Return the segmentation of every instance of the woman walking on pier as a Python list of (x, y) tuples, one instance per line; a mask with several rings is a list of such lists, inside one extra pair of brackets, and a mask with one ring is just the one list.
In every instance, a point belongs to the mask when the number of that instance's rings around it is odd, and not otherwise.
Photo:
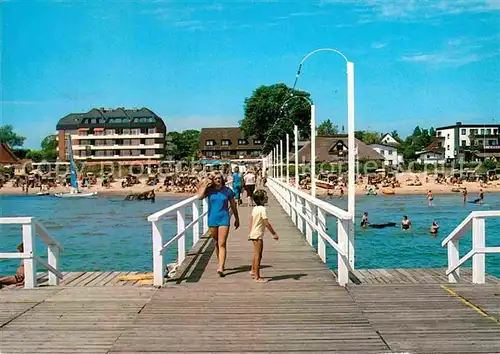
[(230, 188), (226, 187), (222, 174), (218, 172), (212, 176), (202, 181), (198, 194), (200, 199), (208, 198), (208, 225), (210, 233), (216, 244), (216, 252), (218, 259), (218, 265), (217, 272), (221, 278), (224, 276), (224, 269), (227, 252), (226, 247), (226, 243), (229, 232), (230, 222), (231, 217), (229, 211), (229, 205), (235, 218), (234, 226), (236, 230), (239, 226), (239, 219), (238, 210), (236, 205), (234, 192)]

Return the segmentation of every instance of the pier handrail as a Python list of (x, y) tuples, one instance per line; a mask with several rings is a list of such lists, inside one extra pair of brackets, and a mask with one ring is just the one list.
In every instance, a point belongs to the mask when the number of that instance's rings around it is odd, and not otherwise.
[[(152, 228), (153, 268), (153, 286), (162, 286), (164, 282), (164, 265), (163, 252), (177, 241), (177, 264), (180, 265), (186, 256), (186, 232), (192, 228), (192, 245), (194, 245), (199, 241), (200, 233), (205, 235), (208, 231), (208, 205), (207, 198), (201, 200), (195, 195), (148, 216), (147, 220), (151, 222)], [(165, 243), (163, 240), (164, 236), (162, 220), (169, 214), (176, 212), (177, 218), (177, 233)], [(186, 225), (186, 210), (190, 205), (192, 212), (192, 221)], [(230, 187), (232, 183), (226, 182), (226, 186)], [(203, 206), (200, 208), (200, 201)], [(200, 228), (200, 223), (202, 223), (202, 227)]]
[[(486, 247), (485, 244), (486, 239), (485, 218), (490, 217), (500, 217), (500, 210), (493, 210), (489, 211), (472, 211), (442, 242), (442, 247), (447, 247), (448, 257), (448, 266), (446, 273), (449, 283), (455, 283), (459, 281), (460, 277), (460, 267), (467, 261), (472, 258), (472, 282), (476, 284), (485, 284), (485, 253), (500, 253), (500, 247)], [(460, 259), (459, 252), (459, 240), (465, 236), (472, 228), (472, 249)]]
[[(13, 224), (22, 225), (23, 253), (0, 253), (0, 259), (23, 259), (24, 265), (24, 287), (29, 290), (38, 286), (36, 263), (39, 264), (48, 271), (48, 279), (49, 285), (58, 285), (63, 276), (59, 269), (60, 261), (60, 253), (65, 250), (62, 246), (47, 230), (44, 226), (33, 217), (0, 217), (0, 224)], [(47, 262), (43, 261), (37, 254), (35, 244), (35, 236), (39, 236), (46, 246), (47, 244), (48, 256)]]
[[(341, 286), (345, 286), (348, 282), (349, 276), (349, 270), (354, 270), (354, 264), (350, 261), (354, 259), (354, 255), (349, 256), (349, 251), (354, 248), (354, 240), (349, 237), (349, 229), (353, 227), (350, 213), (312, 196), (298, 189), (294, 186), (288, 184), (275, 178), (268, 178), (267, 182), (267, 186), (300, 231), (305, 234), (308, 243), (313, 247), (313, 231), (317, 232), (317, 252), (321, 260), (326, 263), (326, 240), (337, 252), (338, 274), (338, 281)], [(336, 241), (327, 233), (326, 220), (327, 213), (337, 218), (337, 224), (338, 236)]]

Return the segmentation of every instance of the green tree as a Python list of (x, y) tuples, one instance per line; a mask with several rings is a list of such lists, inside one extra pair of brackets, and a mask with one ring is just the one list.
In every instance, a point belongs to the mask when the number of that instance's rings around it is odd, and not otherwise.
[(11, 147), (18, 147), (23, 145), (26, 138), (22, 136), (19, 135), (13, 131), (13, 126), (11, 125), (4, 125), (0, 126), (0, 142), (7, 142), (7, 144)]
[(432, 137), (435, 137), (436, 136), (436, 132), (434, 128), (432, 126), (429, 131), (429, 135)]
[(33, 160), (35, 162), (40, 162), (45, 159), (44, 151), (42, 150), (31, 150), (26, 154), (26, 158), (29, 159)]
[(168, 134), (172, 137), (172, 141), (173, 147), (172, 154), (175, 160), (197, 159), (199, 151), (199, 141), (200, 131), (196, 130), (186, 130), (181, 132), (171, 132)]
[(317, 135), (320, 136), (333, 136), (338, 134), (339, 128), (338, 130), (338, 125), (333, 125), (333, 123), (328, 119), (320, 124), (317, 128)]
[(390, 134), (395, 140), (400, 141), (401, 141), (401, 137), (400, 137), (398, 132), (396, 131), (398, 130), (393, 130)]
[(380, 143), (382, 136), (381, 134), (376, 132), (362, 131), (355, 131), (355, 137), (359, 140), (360, 140), (366, 144), (373, 144)]
[[(245, 136), (250, 136), (254, 135), (262, 138), (269, 137), (268, 142), (283, 137), (288, 132), (293, 132), (293, 127), (295, 123), (298, 127), (301, 138), (308, 139), (310, 135), (310, 105), (306, 99), (298, 98), (287, 100), (294, 96), (301, 96), (310, 99), (310, 94), (303, 91), (294, 91), (282, 83), (269, 86), (261, 86), (254, 90), (251, 97), (245, 99), (244, 108), (244, 118), (239, 122), (242, 130)], [(272, 132), (270, 128), (278, 121)], [(282, 105), (288, 100), (286, 106)], [(279, 119), (286, 117), (290, 119)]]
[(57, 149), (58, 143), (56, 135), (49, 135), (42, 140), (41, 145), (41, 150), (43, 153), (43, 158), (48, 161), (54, 161), (57, 159), (58, 155)]

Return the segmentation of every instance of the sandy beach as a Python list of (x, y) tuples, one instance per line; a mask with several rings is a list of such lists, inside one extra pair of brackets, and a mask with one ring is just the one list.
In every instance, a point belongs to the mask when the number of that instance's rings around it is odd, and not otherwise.
[[(482, 186), (477, 182), (464, 182), (460, 185), (442, 184), (435, 183), (433, 178), (429, 178), (429, 182), (425, 182), (426, 177), (425, 174), (407, 173), (403, 173), (396, 176), (401, 186), (396, 188), (379, 188), (377, 196), (387, 196), (382, 192), (385, 189), (394, 191), (394, 195), (426, 195), (430, 189), (434, 195), (455, 194), (461, 193), (452, 190), (454, 189), (467, 187), (468, 194), (478, 194), (481, 188), (486, 193), (500, 193), (500, 181), (494, 181)], [(194, 195), (190, 193), (164, 192), (159, 185), (155, 187), (146, 185), (146, 179), (140, 178), (141, 183), (131, 187), (121, 188), (121, 180), (114, 181), (110, 187), (102, 187), (99, 183), (88, 188), (80, 189), (85, 192), (89, 191), (98, 192), (99, 195), (110, 196), (123, 196), (150, 191), (154, 189), (157, 196), (170, 197), (188, 197)], [(13, 187), (11, 180), (0, 189), (0, 195), (26, 195), (20, 187)], [(50, 194), (69, 192), (69, 187), (58, 186), (49, 190)], [(417, 178), (422, 182), (422, 186), (411, 186), (407, 185), (407, 180)], [(356, 186), (356, 195), (366, 195), (365, 184)], [(327, 189), (317, 187), (317, 195), (327, 195)], [(35, 195), (40, 191), (39, 188), (30, 188), (28, 195)], [(339, 191), (335, 190), (333, 195), (339, 195)], [(347, 195), (347, 188), (344, 188), (345, 195)], [(308, 189), (303, 191), (309, 192)]]

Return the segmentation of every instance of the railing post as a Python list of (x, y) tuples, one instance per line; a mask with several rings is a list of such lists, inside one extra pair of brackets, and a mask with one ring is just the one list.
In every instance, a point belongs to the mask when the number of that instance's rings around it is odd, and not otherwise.
[(37, 286), (37, 273), (36, 262), (34, 258), (36, 256), (36, 252), (34, 239), (35, 233), (35, 226), (33, 218), (30, 223), (22, 225), (23, 241), (23, 247), (24, 253), (29, 255), (31, 257), (24, 260), (24, 275), (25, 279), (24, 281), (26, 289), (31, 289)]
[(348, 283), (349, 275), (349, 263), (347, 255), (348, 251), (348, 238), (349, 220), (345, 220), (337, 219), (338, 237), (338, 243), (340, 250), (345, 254), (338, 253), (337, 255), (338, 281), (339, 285), (344, 286)]
[(208, 231), (208, 202), (207, 198), (204, 198), (202, 201), (202, 210), (203, 214), (206, 214), (203, 217), (203, 234), (206, 234)]
[(291, 218), (294, 224), (297, 225), (297, 214), (295, 209), (297, 204), (296, 203), (296, 194), (292, 192), (290, 193), (291, 199), (290, 198), (291, 210)]
[[(200, 225), (199, 219), (198, 221), (197, 220), (193, 225), (192, 233), (193, 235), (193, 246), (199, 241), (200, 229), (199, 225)], [(192, 215), (193, 221), (198, 219), (200, 214), (199, 211), (199, 201), (197, 200), (192, 203)]]
[[(318, 244), (318, 254), (321, 259), (325, 264), (326, 262), (326, 246), (325, 241), (322, 235), (318, 232), (317, 240)], [(321, 208), (317, 207), (317, 217), (319, 229), (325, 233), (326, 233), (326, 214)]]
[(297, 227), (300, 231), (302, 233), (304, 232), (303, 225), (303, 217), (298, 213), (304, 214), (303, 205), (303, 199), (299, 196), (297, 194), (296, 199), (296, 206), (298, 211), (297, 216)]
[(348, 254), (349, 266), (351, 270), (355, 270), (355, 242), (354, 235), (355, 237), (354, 229), (354, 225), (353, 220), (354, 218), (348, 220)]
[(185, 208), (181, 208), (177, 210), (177, 234), (184, 232), (184, 233), (178, 240), (178, 264), (180, 265), (185, 258), (186, 251), (185, 248), (185, 236), (186, 238), (185, 229)]
[[(60, 251), (58, 247), (54, 245), (48, 245), (48, 264), (57, 270), (59, 270), (59, 261)], [(53, 273), (49, 271), (48, 272), (49, 285), (54, 286), (60, 285), (59, 284), (59, 279), (56, 274)]]
[[(448, 242), (447, 246), (448, 258), (448, 267), (451, 268), (455, 267), (455, 266), (459, 261), (459, 240), (455, 240), (453, 239)], [(458, 267), (455, 271), (451, 272), (448, 276), (448, 281), (451, 283), (456, 283), (459, 281), (460, 277), (460, 270)]]
[(164, 281), (163, 270), (164, 270), (164, 266), (162, 250), (163, 246), (163, 238), (162, 221), (158, 220), (152, 222), (152, 232), (153, 254), (153, 286), (162, 286)]
[(312, 238), (312, 231), (311, 224), (313, 221), (313, 212), (311, 203), (307, 200), (305, 200), (306, 217), (307, 217), (306, 223), (305, 228), (306, 226), (306, 239), (308, 243), (312, 246), (313, 245)]
[[(485, 219), (482, 217), (474, 217), (472, 220), (472, 250), (483, 249), (485, 246)], [(472, 261), (472, 282), (475, 284), (485, 284), (485, 254), (483, 253), (473, 254)]]

